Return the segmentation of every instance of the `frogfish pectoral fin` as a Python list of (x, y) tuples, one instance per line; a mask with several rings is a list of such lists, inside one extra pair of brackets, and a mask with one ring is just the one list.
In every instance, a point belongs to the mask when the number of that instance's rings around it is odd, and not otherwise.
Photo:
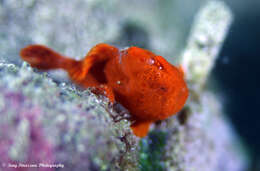
[(108, 98), (111, 103), (113, 104), (115, 101), (115, 97), (112, 89), (107, 85), (102, 84), (97, 86), (96, 86), (90, 91), (93, 93), (97, 95), (102, 95)]
[(151, 122), (138, 122), (138, 121), (130, 126), (132, 127), (131, 128), (134, 134), (139, 137), (141, 138), (146, 136), (149, 130), (149, 129)]

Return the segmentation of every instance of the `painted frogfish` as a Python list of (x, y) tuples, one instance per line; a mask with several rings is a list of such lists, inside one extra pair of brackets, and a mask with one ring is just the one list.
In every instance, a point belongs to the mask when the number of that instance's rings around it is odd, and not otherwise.
[(62, 69), (66, 71), (73, 82), (84, 88), (94, 87), (96, 93), (107, 97), (112, 104), (116, 101), (129, 110), (132, 122), (131, 127), (134, 134), (139, 137), (143, 137), (147, 135), (150, 124), (156, 121), (163, 120), (175, 114), (182, 109), (188, 97), (189, 92), (186, 84), (184, 80), (184, 74), (181, 67), (176, 67), (167, 62), (164, 58), (144, 49), (136, 47), (131, 47), (120, 50), (113, 46), (102, 43), (93, 47), (87, 54), (85, 58), (81, 60), (77, 60), (64, 56), (45, 46), (41, 45), (30, 45), (22, 49), (20, 53), (21, 58), (35, 68), (41, 70)]

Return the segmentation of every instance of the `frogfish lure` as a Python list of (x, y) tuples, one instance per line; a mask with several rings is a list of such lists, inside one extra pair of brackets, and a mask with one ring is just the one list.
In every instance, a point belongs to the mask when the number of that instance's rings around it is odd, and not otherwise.
[(128, 109), (134, 122), (130, 125), (134, 134), (139, 137), (143, 137), (147, 135), (150, 124), (156, 121), (165, 119), (177, 113), (184, 105), (188, 96), (188, 89), (183, 77), (183, 72), (181, 67), (176, 67), (167, 62), (162, 56), (159, 56), (147, 50), (136, 47), (131, 47), (121, 50), (113, 46), (102, 43), (96, 45), (89, 51), (84, 59), (80, 60), (71, 59), (56, 52), (49, 48), (42, 45), (30, 45), (22, 49), (20, 53), (21, 58), (33, 67), (41, 70), (62, 69), (66, 71), (72, 81), (84, 88), (95, 87), (96, 93), (108, 97), (111, 103), (118, 102)]

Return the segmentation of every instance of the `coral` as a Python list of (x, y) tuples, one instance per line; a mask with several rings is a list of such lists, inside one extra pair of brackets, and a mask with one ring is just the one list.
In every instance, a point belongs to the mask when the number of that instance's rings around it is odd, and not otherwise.
[(1, 63), (0, 68), (0, 74), (2, 79), (0, 84), (1, 96), (0, 94), (1, 104), (0, 112), (1, 114), (0, 130), (1, 154), (1, 161), (5, 163), (48, 164), (63, 164), (66, 170), (76, 169), (77, 170), (91, 169), (104, 170), (114, 167), (119, 167), (131, 170), (131, 168), (136, 167), (137, 160), (136, 155), (136, 138), (130, 133), (129, 122), (123, 119), (119, 122), (114, 122), (110, 116), (115, 114), (108, 106), (107, 99), (100, 100), (88, 90), (82, 91), (78, 91), (64, 84), (57, 85), (45, 75), (33, 73), (30, 67), (25, 64), (21, 70), (12, 64), (7, 64)]

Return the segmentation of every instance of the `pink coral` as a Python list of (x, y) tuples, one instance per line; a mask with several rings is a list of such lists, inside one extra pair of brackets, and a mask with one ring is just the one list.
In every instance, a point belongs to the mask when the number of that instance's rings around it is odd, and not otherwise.
[[(1, 122), (0, 127), (1, 131), (0, 142), (0, 159), (5, 170), (17, 170), (17, 169), (26, 171), (27, 170), (31, 170), (32, 168), (25, 165), (35, 165), (38, 167), (40, 163), (53, 164), (54, 160), (53, 151), (53, 147), (50, 142), (46, 139), (42, 128), (38, 118), (42, 112), (39, 107), (32, 106), (24, 108), (24, 104), (29, 101), (20, 93), (8, 92), (4, 94), (5, 102), (3, 109), (0, 110), (0, 114), (4, 122)], [(28, 127), (27, 133), (21, 135), (19, 132), (20, 126), (23, 122), (27, 122), (29, 126)], [(11, 149), (19, 153), (21, 147), (16, 146), (17, 143), (21, 146), (27, 149), (22, 149), (25, 154), (17, 154), (19, 157), (11, 156)], [(44, 171), (48, 171), (53, 170), (53, 168), (41, 167), (37, 170)], [(16, 137), (20, 137), (22, 140), (21, 142), (16, 142)], [(24, 157), (20, 158), (19, 155)]]

